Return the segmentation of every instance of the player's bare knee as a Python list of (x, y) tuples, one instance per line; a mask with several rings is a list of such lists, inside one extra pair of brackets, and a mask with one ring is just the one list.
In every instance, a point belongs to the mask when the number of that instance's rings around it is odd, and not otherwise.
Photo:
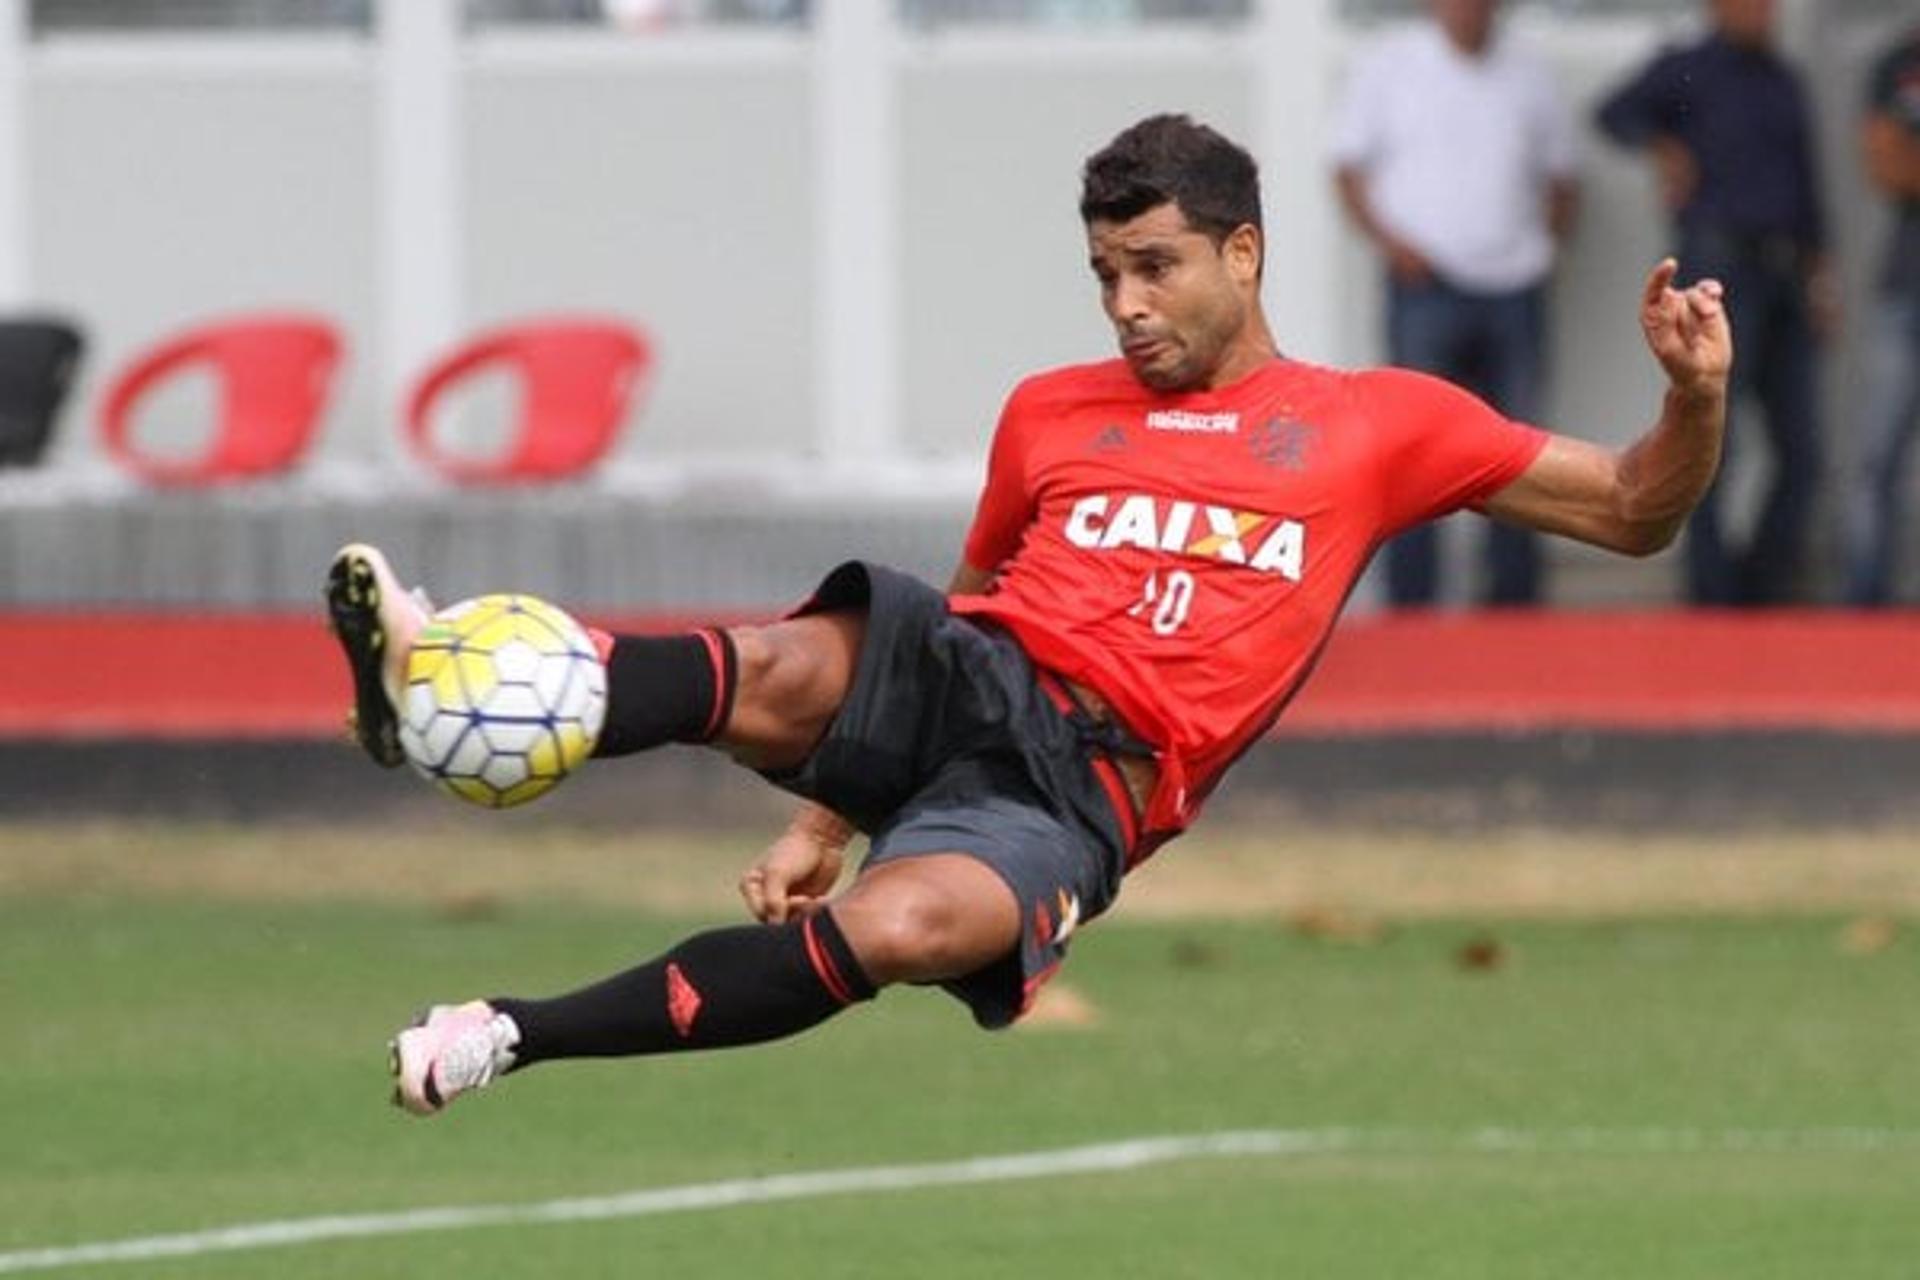
[(936, 980), (959, 975), (958, 911), (950, 904), (925, 893), (898, 894), (859, 913), (851, 929), (841, 920), (851, 948), (870, 978), (877, 983)]
[(974, 971), (1003, 954), (1011, 943), (1000, 936), (1003, 931), (993, 903), (963, 896), (917, 878), (899, 877), (880, 892), (855, 893), (834, 907), (835, 918), (867, 975), (877, 983), (936, 981), (959, 977)]

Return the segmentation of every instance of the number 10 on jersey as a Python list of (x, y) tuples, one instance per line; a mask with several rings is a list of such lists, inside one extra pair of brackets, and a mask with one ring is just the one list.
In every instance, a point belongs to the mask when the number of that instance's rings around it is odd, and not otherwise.
[(1143, 585), (1141, 598), (1127, 611), (1130, 617), (1146, 617), (1155, 634), (1164, 636), (1174, 634), (1185, 624), (1190, 612), (1196, 588), (1194, 576), (1188, 570), (1176, 569), (1162, 574), (1158, 569), (1149, 574)]

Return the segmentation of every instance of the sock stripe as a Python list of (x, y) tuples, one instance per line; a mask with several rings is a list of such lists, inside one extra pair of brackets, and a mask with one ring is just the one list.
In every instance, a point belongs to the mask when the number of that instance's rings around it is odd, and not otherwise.
[(702, 740), (710, 740), (722, 730), (731, 701), (734, 676), (731, 647), (719, 631), (703, 629), (695, 633), (705, 645), (714, 672), (712, 705), (702, 735)]
[(617, 638), (614, 634), (597, 627), (587, 627), (587, 634), (602, 664), (608, 663), (611, 659)]
[(832, 996), (843, 1005), (855, 1004), (855, 998), (839, 972), (828, 950), (816, 936), (813, 917), (808, 917), (802, 923), (802, 933), (809, 959), (815, 971)]

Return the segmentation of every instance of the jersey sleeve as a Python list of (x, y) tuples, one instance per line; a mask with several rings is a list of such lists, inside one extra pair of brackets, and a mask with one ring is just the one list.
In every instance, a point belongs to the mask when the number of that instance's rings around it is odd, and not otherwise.
[(1526, 471), (1547, 443), (1548, 433), (1505, 417), (1477, 397), (1439, 378), (1407, 370), (1383, 369), (1355, 375), (1365, 407), (1379, 437), (1383, 520), (1390, 533), (1461, 509), (1477, 507)]
[(1017, 550), (1025, 531), (1035, 517), (1036, 501), (1028, 480), (1027, 456), (1032, 428), (1032, 415), (1027, 411), (1021, 390), (1017, 388), (1002, 410), (989, 452), (986, 478), (963, 549), (963, 559), (973, 569), (991, 573)]

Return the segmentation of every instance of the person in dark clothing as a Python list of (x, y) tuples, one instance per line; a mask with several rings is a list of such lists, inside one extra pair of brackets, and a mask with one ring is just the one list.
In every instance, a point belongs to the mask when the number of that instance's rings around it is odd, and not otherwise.
[(1895, 599), (1896, 551), (1904, 523), (1908, 478), (1907, 458), (1920, 420), (1920, 25), (1916, 25), (1879, 58), (1870, 76), (1861, 142), (1869, 179), (1892, 204), (1894, 223), (1880, 273), (1877, 296), (1866, 317), (1866, 359), (1861, 464), (1849, 513), (1848, 603), (1865, 607), (1884, 606)]
[(1646, 149), (1655, 165), (1665, 204), (1672, 215), (1683, 279), (1712, 276), (1725, 282), (1730, 320), (1742, 346), (1732, 374), (1735, 401), (1759, 405), (1772, 455), (1771, 483), (1751, 537), (1736, 551), (1723, 528), (1718, 482), (1689, 521), (1686, 561), (1689, 597), (1704, 605), (1762, 605), (1795, 599), (1823, 460), (1816, 389), (1820, 342), (1835, 319), (1834, 275), (1826, 251), (1827, 230), (1818, 186), (1812, 117), (1798, 75), (1774, 48), (1775, 0), (1711, 0), (1712, 31), (1696, 45), (1664, 51), (1603, 101), (1598, 126), (1617, 143)]

